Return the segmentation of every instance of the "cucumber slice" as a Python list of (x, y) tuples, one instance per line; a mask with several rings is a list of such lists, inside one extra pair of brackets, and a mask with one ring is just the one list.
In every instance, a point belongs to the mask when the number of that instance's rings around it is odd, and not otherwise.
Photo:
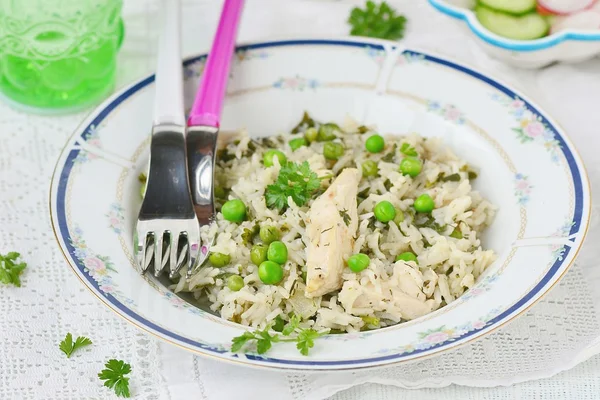
[(536, 9), (536, 0), (479, 0), (481, 4), (495, 10), (517, 15), (518, 15), (530, 12)]
[(486, 28), (492, 32), (507, 38), (519, 40), (534, 40), (546, 36), (550, 29), (550, 25), (544, 17), (534, 12), (520, 16), (516, 16), (507, 14), (479, 5), (475, 11), (477, 17), (480, 23)]

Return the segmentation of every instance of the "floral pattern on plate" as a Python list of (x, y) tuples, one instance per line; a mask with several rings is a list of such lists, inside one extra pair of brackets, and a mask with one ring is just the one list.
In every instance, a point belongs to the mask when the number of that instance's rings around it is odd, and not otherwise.
[(115, 233), (120, 234), (123, 232), (124, 222), (124, 209), (120, 203), (116, 202), (111, 205), (109, 211), (104, 215), (108, 218), (109, 226)]
[(238, 49), (235, 54), (235, 59), (238, 63), (240, 62), (247, 61), (255, 59), (265, 59), (269, 57), (269, 55), (266, 51), (258, 50)]
[(461, 337), (467, 333), (484, 329), (488, 325), (491, 320), (501, 313), (501, 309), (493, 309), (485, 315), (460, 326), (450, 327), (443, 325), (436, 328), (417, 333), (418, 339), (415, 341), (398, 349), (397, 348), (380, 350), (377, 354), (383, 354), (394, 353), (399, 351), (403, 354), (408, 354), (418, 350), (426, 350), (439, 345), (453, 341)]
[(465, 124), (466, 120), (464, 115), (458, 108), (451, 104), (441, 104), (440, 102), (431, 100), (427, 100), (427, 111), (434, 113), (440, 116), (446, 120), (454, 123), (458, 125), (462, 125)]
[(273, 87), (281, 89), (286, 89), (294, 91), (303, 91), (306, 89), (315, 89), (321, 85), (320, 82), (314, 79), (310, 79), (306, 78), (297, 75), (294, 77), (283, 77), (276, 81), (273, 85)]
[(508, 108), (509, 112), (514, 118), (518, 125), (512, 128), (516, 134), (521, 143), (536, 143), (540, 144), (550, 153), (553, 163), (559, 163), (560, 143), (555, 137), (553, 130), (543, 122), (541, 116), (534, 114), (527, 106), (525, 102), (518, 97), (511, 98), (503, 94), (496, 93), (491, 96), (493, 100)]
[(525, 206), (529, 201), (533, 186), (530, 182), (528, 176), (524, 175), (518, 172), (515, 176), (515, 194), (517, 201), (521, 206)]

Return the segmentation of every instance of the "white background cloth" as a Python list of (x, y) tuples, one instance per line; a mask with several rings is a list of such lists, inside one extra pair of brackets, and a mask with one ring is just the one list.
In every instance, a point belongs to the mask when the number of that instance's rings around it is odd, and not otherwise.
[[(21, 288), (0, 287), (0, 400), (42, 399), (106, 399), (114, 397), (96, 377), (108, 358), (120, 358), (132, 364), (132, 392), (137, 399), (173, 400), (186, 399), (322, 399), (332, 395), (335, 400), (366, 399), (504, 399), (527, 398), (560, 399), (600, 399), (600, 358), (592, 356), (600, 352), (600, 289), (600, 280), (598, 215), (600, 200), (595, 200), (591, 231), (577, 263), (548, 296), (515, 322), (477, 342), (429, 360), (374, 371), (327, 374), (280, 373), (239, 367), (196, 357), (139, 332), (100, 304), (81, 284), (65, 264), (51, 231), (48, 214), (48, 192), (52, 169), (62, 147), (85, 113), (59, 117), (46, 117), (23, 114), (0, 104), (0, 252), (20, 251), (28, 265)], [(600, 142), (600, 58), (577, 65), (556, 65), (537, 71), (515, 70), (487, 57), (455, 22), (433, 10), (424, 0), (388, 1), (408, 17), (409, 25), (404, 44), (460, 60), (497, 76), (525, 92), (550, 112), (564, 127), (578, 147), (587, 166), (594, 193), (600, 186), (600, 159), (596, 157)], [(363, 1), (297, 0), (248, 0), (240, 32), (240, 42), (295, 36), (343, 35), (349, 31), (345, 21), (352, 6)], [(126, 35), (119, 61), (119, 87), (152, 71), (155, 59), (157, 1), (125, 0)], [(220, 9), (221, 1), (184, 0), (184, 54), (203, 52), (208, 50)], [(67, 360), (57, 347), (67, 332), (90, 337), (94, 344)], [(517, 383), (557, 375), (551, 378)]]

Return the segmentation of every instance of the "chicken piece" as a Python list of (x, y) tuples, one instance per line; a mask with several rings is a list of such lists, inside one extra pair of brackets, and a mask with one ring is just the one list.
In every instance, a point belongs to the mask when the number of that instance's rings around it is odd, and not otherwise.
[(306, 228), (306, 232), (309, 243), (307, 249), (307, 274), (305, 294), (308, 297), (317, 297), (341, 288), (342, 282), (342, 274), (346, 261), (352, 254), (355, 237), (358, 228), (357, 197), (358, 185), (361, 175), (357, 169), (347, 168), (334, 180), (329, 188), (313, 203), (309, 212), (309, 221)]

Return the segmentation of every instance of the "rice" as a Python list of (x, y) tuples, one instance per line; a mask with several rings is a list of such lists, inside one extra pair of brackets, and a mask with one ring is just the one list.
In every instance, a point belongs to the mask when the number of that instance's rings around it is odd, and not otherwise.
[[(427, 139), (414, 134), (405, 136), (385, 135), (385, 150), (375, 155), (365, 151), (365, 141), (373, 132), (357, 133), (365, 128), (352, 121), (347, 121), (345, 128), (338, 133), (336, 141), (344, 145), (346, 153), (336, 162), (332, 163), (323, 157), (323, 143), (315, 142), (291, 152), (288, 141), (302, 136), (307, 125), (299, 125), (297, 133), (262, 139), (251, 139), (245, 131), (221, 138), (215, 184), (226, 192), (226, 198), (218, 200), (218, 209), (228, 199), (241, 199), (248, 207), (248, 219), (240, 223), (227, 222), (219, 211), (213, 225), (202, 227), (202, 241), (208, 241), (216, 235), (211, 251), (229, 255), (232, 261), (223, 268), (215, 268), (208, 263), (188, 281), (182, 279), (172, 287), (177, 292), (185, 291), (208, 299), (211, 309), (226, 319), (248, 326), (264, 329), (278, 317), (286, 321), (294, 314), (302, 317), (302, 326), (344, 332), (351, 332), (387, 326), (418, 318), (451, 303), (474, 285), (477, 279), (495, 259), (494, 251), (482, 248), (478, 235), (494, 220), (495, 207), (472, 189), (471, 182), (476, 176), (472, 167), (458, 157), (438, 139)], [(342, 289), (316, 298), (304, 297), (303, 268), (306, 262), (308, 212), (315, 197), (305, 205), (298, 207), (290, 197), (287, 208), (283, 213), (268, 207), (265, 201), (265, 188), (275, 181), (281, 167), (276, 157), (273, 166), (265, 168), (262, 162), (264, 151), (274, 147), (284, 152), (289, 162), (307, 161), (318, 177), (333, 176), (322, 180), (323, 191), (344, 168), (352, 167), (360, 170), (366, 159), (378, 162), (379, 172), (376, 177), (361, 177), (358, 189), (358, 229), (352, 249), (354, 253), (366, 253), (371, 259), (369, 267), (357, 274), (344, 267)], [(264, 224), (275, 226), (282, 232), (281, 240), (288, 248), (288, 260), (283, 266), (285, 278), (277, 285), (266, 285), (260, 281), (257, 266), (250, 261), (251, 246), (259, 242), (257, 229)], [(399, 150), (405, 142), (413, 147), (423, 161), (422, 172), (413, 179), (399, 172), (398, 164), (404, 156)], [(376, 220), (373, 211), (375, 204), (385, 199), (404, 212), (404, 220), (398, 224), (393, 222), (385, 224)], [(430, 194), (437, 206), (429, 216), (415, 213), (412, 206), (415, 198), (424, 193)], [(241, 275), (245, 283), (242, 289), (234, 292), (227, 287), (226, 278), (233, 274)], [(396, 261), (396, 256), (409, 250), (417, 255), (417, 262)]]

